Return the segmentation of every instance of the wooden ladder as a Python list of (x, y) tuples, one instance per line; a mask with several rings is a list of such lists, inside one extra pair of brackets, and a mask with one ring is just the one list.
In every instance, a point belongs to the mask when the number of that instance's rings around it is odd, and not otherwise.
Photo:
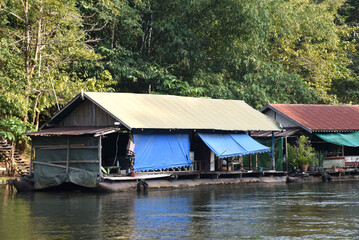
[(30, 168), (29, 164), (24, 161), (21, 157), (18, 150), (16, 149), (14, 144), (10, 144), (5, 141), (0, 141), (0, 162), (4, 162), (6, 170), (9, 176), (15, 176), (15, 174), (19, 174), (21, 176), (28, 174)]

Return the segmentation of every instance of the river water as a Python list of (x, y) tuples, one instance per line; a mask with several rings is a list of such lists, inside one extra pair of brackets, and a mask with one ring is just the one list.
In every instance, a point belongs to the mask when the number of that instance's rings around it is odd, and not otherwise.
[(344, 182), (279, 184), (250, 184), (213, 186), (185, 189), (150, 190), (147, 194), (130, 192), (105, 194), (75, 191), (71, 192), (47, 192), (11, 193), (5, 185), (0, 185), (0, 239), (117, 239), (330, 239), (359, 239), (359, 182), (353, 181)]

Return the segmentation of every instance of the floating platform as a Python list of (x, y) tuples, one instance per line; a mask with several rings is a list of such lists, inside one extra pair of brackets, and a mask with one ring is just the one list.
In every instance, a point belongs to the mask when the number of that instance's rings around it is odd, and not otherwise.
[[(126, 176), (115, 174), (104, 175), (93, 190), (101, 192), (139, 191), (145, 191), (149, 189), (170, 188), (179, 188), (194, 187), (208, 185), (235, 184), (246, 183), (273, 183), (296, 182), (305, 182), (322, 181), (323, 172), (313, 172), (299, 173), (289, 176), (284, 171), (270, 171), (224, 171), (206, 172), (194, 171), (172, 172), (150, 173), (137, 173), (136, 176)], [(359, 171), (354, 171), (337, 172), (329, 172), (328, 174), (331, 176), (333, 181), (342, 180), (350, 180), (352, 179), (359, 180)], [(14, 185), (18, 191), (33, 191), (34, 189), (33, 179), (29, 177), (23, 177), (19, 180), (13, 181)]]

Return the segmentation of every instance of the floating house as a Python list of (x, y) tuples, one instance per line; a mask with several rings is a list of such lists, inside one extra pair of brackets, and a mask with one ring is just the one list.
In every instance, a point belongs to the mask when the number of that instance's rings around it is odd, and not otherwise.
[(223, 170), (223, 163), (228, 162), (226, 171), (230, 170), (228, 164), (233, 158), (244, 155), (271, 151), (270, 148), (259, 143), (249, 136), (247, 132), (266, 131), (276, 132), (281, 130), (280, 126), (276, 121), (254, 109), (243, 101), (237, 100), (221, 100), (163, 95), (123, 93), (106, 93), (82, 92), (71, 101), (45, 124), (41, 131), (27, 134), (32, 138), (31, 177), (34, 183), (32, 188), (41, 189), (57, 186), (65, 182), (69, 182), (82, 186), (93, 188), (98, 187), (100, 183), (119, 182), (134, 179), (147, 179), (172, 176), (175, 171), (188, 175), (195, 172), (199, 176)]
[(269, 104), (259, 111), (279, 122), (283, 127), (285, 131), (281, 134), (292, 137), (296, 137), (300, 135), (305, 135), (309, 137), (314, 148), (324, 156), (322, 164), (324, 168), (350, 168), (359, 166), (359, 105), (335, 105), (313, 104)]

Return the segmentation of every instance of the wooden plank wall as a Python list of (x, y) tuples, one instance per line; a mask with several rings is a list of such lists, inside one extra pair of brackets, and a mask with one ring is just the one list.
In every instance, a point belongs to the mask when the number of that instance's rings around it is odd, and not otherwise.
[(60, 126), (94, 126), (98, 127), (105, 126), (113, 126), (116, 120), (100, 108), (88, 100), (86, 100), (81, 104), (68, 116), (60, 123)]

